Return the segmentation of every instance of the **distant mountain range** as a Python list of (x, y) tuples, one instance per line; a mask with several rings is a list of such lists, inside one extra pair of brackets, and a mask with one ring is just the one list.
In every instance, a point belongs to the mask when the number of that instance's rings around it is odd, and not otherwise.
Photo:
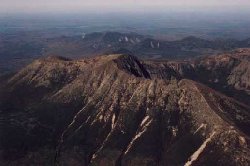
[(50, 38), (39, 38), (30, 36), (14, 36), (2, 37), (0, 41), (0, 65), (1, 63), (0, 71), (4, 72), (18, 69), (34, 59), (48, 55), (58, 55), (70, 58), (88, 57), (105, 54), (116, 53), (124, 53), (134, 55), (140, 58), (153, 59), (184, 59), (193, 58), (199, 56), (210, 55), (232, 50), (238, 48), (245, 48), (250, 47), (250, 38), (242, 41), (234, 40), (208, 40), (197, 38), (192, 36), (176, 41), (166, 41), (154, 39), (153, 37), (140, 35), (135, 33), (104, 32), (95, 32), (97, 33), (83, 34), (80, 36), (66, 36)]
[[(152, 60), (143, 60), (129, 54), (112, 54), (74, 60), (68, 58), (51, 56), (36, 60), (15, 74), (0, 81), (0, 161), (1, 165), (33, 165), (100, 166), (138, 166), (158, 165), (166, 166), (193, 165), (197, 166), (210, 165), (245, 166), (250, 163), (250, 150), (249, 146), (250, 126), (250, 76), (250, 49), (238, 49), (231, 52), (186, 61)], [(138, 35), (124, 36), (119, 34), (108, 33), (101, 37), (99, 33), (85, 36), (83, 41), (96, 41), (101, 38), (102, 48), (108, 44), (116, 43), (129, 46), (150, 42), (148, 49), (160, 49), (163, 43), (152, 42)], [(191, 41), (195, 39), (189, 38), (181, 41)], [(65, 38), (59, 41), (66, 42), (69, 38)], [(89, 42), (89, 47), (93, 44)]]
[(192, 36), (176, 41), (164, 41), (155, 39), (149, 36), (144, 36), (133, 33), (104, 32), (106, 33), (94, 33), (81, 36), (71, 37), (64, 37), (52, 39), (47, 41), (48, 43), (45, 49), (46, 54), (54, 54), (70, 56), (84, 56), (99, 55), (99, 54), (116, 52), (122, 50), (126, 50), (139, 57), (139, 58), (166, 59), (191, 58), (204, 55), (209, 55), (220, 52), (234, 49), (239, 48), (250, 47), (250, 38), (242, 41), (232, 40), (216, 40), (212, 41), (198, 38)]

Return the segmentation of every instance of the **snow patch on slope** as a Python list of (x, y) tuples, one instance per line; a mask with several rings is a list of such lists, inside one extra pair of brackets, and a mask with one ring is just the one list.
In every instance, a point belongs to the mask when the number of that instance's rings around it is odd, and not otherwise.
[(187, 161), (184, 166), (191, 166), (194, 161), (198, 159), (199, 155), (203, 152), (206, 147), (207, 143), (211, 141), (212, 137), (216, 134), (215, 133), (214, 131), (210, 136), (210, 137), (206, 139), (203, 143), (198, 149), (198, 150), (194, 152), (192, 156), (191, 155), (190, 160)]
[(150, 120), (149, 121), (149, 116), (146, 116), (142, 121), (140, 125), (142, 128), (143, 129), (139, 132), (137, 132), (137, 133), (128, 146), (127, 149), (124, 154), (127, 154), (136, 140), (141, 137), (142, 134), (147, 131), (148, 126), (152, 123), (152, 119)]
[(116, 118), (115, 114), (113, 114), (112, 119), (112, 127), (111, 125), (112, 129), (113, 129), (115, 125), (115, 118)]

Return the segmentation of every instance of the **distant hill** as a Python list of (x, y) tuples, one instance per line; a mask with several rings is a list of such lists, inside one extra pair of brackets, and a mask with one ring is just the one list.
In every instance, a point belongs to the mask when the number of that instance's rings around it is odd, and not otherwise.
[(133, 33), (104, 32), (106, 33), (98, 33), (88, 34), (83, 37), (80, 36), (76, 37), (65, 37), (48, 40), (48, 46), (45, 50), (45, 54), (57, 54), (61, 55), (61, 53), (70, 56), (91, 56), (101, 54), (104, 52), (109, 51), (109, 52), (124, 49), (128, 50), (136, 55), (141, 58), (164, 59), (183, 59), (190, 58), (198, 56), (216, 54), (214, 53), (222, 52), (244, 47), (250, 47), (249, 39), (241, 41), (233, 40), (206, 40), (191, 36), (177, 41), (167, 41), (157, 40), (149, 36), (144, 36)]
[(229, 51), (238, 48), (246, 48), (250, 47), (250, 39), (240, 41), (236, 40), (206, 40), (191, 36), (178, 41), (166, 41), (154, 39), (153, 37), (141, 35), (134, 33), (104, 32), (95, 32), (97, 33), (84, 34), (80, 36), (65, 36), (49, 38), (37, 38), (31, 37), (31, 38), (19, 36), (2, 38), (0, 41), (0, 57), (1, 55), (0, 64), (0, 71), (5, 72), (16, 70), (33, 60), (42, 56), (53, 55), (58, 55), (73, 58), (90, 57), (104, 54), (117, 53), (123, 51), (132, 55), (135, 55), (140, 58), (153, 59), (188, 59), (200, 56), (217, 54), (222, 52)]

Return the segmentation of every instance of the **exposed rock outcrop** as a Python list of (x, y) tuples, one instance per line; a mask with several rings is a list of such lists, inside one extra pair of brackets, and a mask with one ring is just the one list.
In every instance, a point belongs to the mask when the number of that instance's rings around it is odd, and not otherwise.
[[(5, 165), (61, 165), (99, 165), (103, 166), (138, 165), (248, 165), (250, 157), (249, 143), (250, 119), (249, 107), (210, 88), (196, 81), (202, 82), (204, 80), (197, 77), (202, 74), (200, 67), (206, 71), (210, 70), (206, 65), (209, 60), (191, 64), (189, 63), (140, 61), (134, 56), (115, 54), (80, 60), (72, 60), (54, 57), (37, 60), (19, 72), (9, 80), (1, 97), (2, 102), (0, 103), (1, 115), (1, 162)], [(215, 60), (211, 60), (215, 65), (211, 65), (211, 70), (219, 65), (231, 72), (224, 77), (233, 78), (232, 74), (245, 69), (239, 65), (246, 62), (238, 60), (231, 62), (231, 55), (228, 60), (220, 56)], [(244, 80), (248, 83), (245, 77), (235, 79), (228, 79), (227, 83), (234, 85), (235, 89), (239, 86), (245, 88)], [(234, 80), (239, 80), (244, 84), (235, 83)], [(247, 77), (247, 72), (241, 75)]]

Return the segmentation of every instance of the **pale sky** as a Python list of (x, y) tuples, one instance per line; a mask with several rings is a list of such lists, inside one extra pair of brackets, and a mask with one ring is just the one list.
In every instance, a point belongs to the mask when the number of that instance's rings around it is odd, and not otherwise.
[(187, 9), (191, 8), (193, 9), (214, 8), (224, 10), (230, 9), (232, 10), (250, 9), (250, 0), (0, 0), (0, 11), (3, 12), (10, 12), (8, 13), (17, 12), (71, 12), (96, 10), (97, 11), (110, 11), (115, 10), (117, 11), (122, 10), (126, 11), (127, 10), (131, 11), (132, 10), (140, 10), (151, 9), (153, 10), (158, 8), (175, 9), (177, 10), (182, 9)]

